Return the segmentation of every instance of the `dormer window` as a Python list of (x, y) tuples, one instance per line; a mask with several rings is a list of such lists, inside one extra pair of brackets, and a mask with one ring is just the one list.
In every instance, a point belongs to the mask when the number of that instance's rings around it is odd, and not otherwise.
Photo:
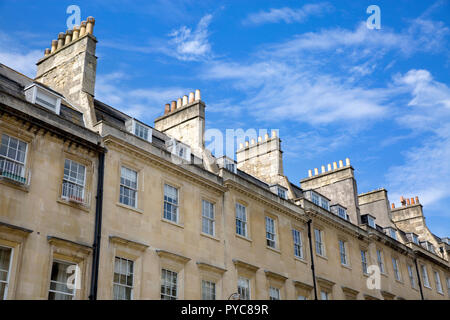
[(316, 192), (311, 190), (307, 190), (309, 191), (305, 191), (305, 197), (312, 202), (318, 206), (319, 206), (329, 211), (330, 209), (329, 200), (323, 196)]
[(390, 236), (392, 238), (396, 240), (397, 240), (396, 230), (394, 228), (390, 227), (386, 228), (385, 229), (386, 234)]
[(433, 253), (435, 253), (435, 249), (433, 245), (428, 241), (423, 241), (419, 243), (427, 250)]
[(152, 129), (149, 127), (133, 118), (127, 120), (126, 125), (127, 131), (135, 135), (140, 138), (145, 140), (149, 142), (152, 142)]
[(223, 156), (217, 160), (219, 167), (224, 168), (229, 171), (235, 173), (237, 173), (237, 168), (236, 164), (234, 160), (225, 156)]
[(331, 211), (343, 219), (348, 220), (349, 220), (349, 216), (348, 216), (346, 208), (338, 204), (336, 204), (331, 206)]
[(278, 195), (281, 198), (286, 200), (288, 199), (287, 194), (287, 192), (288, 190), (280, 185), (277, 184), (275, 185), (270, 186), (270, 190), (274, 193)]
[(376, 218), (369, 214), (364, 214), (366, 215), (361, 215), (361, 222), (364, 224), (366, 224), (372, 228), (377, 229), (376, 226), (375, 220)]
[(191, 151), (190, 147), (181, 142), (176, 140), (172, 138), (171, 140), (166, 141), (166, 145), (167, 149), (171, 154), (183, 159), (187, 161), (190, 161), (191, 157)]
[(55, 92), (48, 89), (36, 83), (33, 83), (24, 89), (26, 99), (31, 103), (39, 105), (59, 115), (60, 112), (61, 100), (63, 97)]
[(414, 233), (407, 233), (406, 235), (409, 241), (410, 241), (418, 245), (419, 245), (419, 241), (418, 236)]

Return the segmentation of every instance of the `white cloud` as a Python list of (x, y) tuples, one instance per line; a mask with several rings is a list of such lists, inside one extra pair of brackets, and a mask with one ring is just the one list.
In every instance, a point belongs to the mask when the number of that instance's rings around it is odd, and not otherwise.
[[(401, 195), (409, 196), (418, 195), (424, 205), (431, 205), (436, 202), (450, 197), (450, 88), (445, 84), (434, 80), (430, 72), (426, 70), (417, 70), (413, 69), (404, 74), (395, 76), (395, 83), (409, 91), (409, 101), (403, 112), (403, 116), (399, 121), (399, 125), (410, 129), (421, 134), (422, 140), (416, 139), (417, 143), (409, 148), (404, 155), (404, 164), (390, 168), (387, 178), (390, 187), (394, 192), (395, 200)], [(443, 215), (450, 215), (444, 209)]]
[(247, 16), (247, 18), (243, 22), (243, 24), (255, 24), (257, 25), (267, 23), (277, 23), (282, 21), (286, 23), (292, 23), (296, 22), (298, 23), (306, 21), (309, 16), (320, 15), (327, 12), (331, 11), (332, 7), (329, 3), (319, 3), (317, 4), (306, 4), (301, 8), (297, 9), (293, 9), (288, 7), (280, 8), (272, 8), (268, 11), (261, 11), (257, 13), (253, 13)]
[(36, 62), (44, 56), (44, 52), (39, 50), (30, 50), (18, 45), (11, 37), (0, 31), (0, 62), (7, 66), (20, 72), (26, 75), (31, 78), (34, 78), (36, 74)]
[(129, 90), (122, 81), (128, 79), (124, 73), (118, 72), (97, 76), (96, 89), (96, 99), (112, 106), (129, 115), (142, 121), (147, 121), (149, 125), (153, 125), (152, 120), (164, 112), (164, 105), (169, 102), (176, 99), (189, 92), (189, 89), (174, 87), (168, 87), (160, 88), (156, 87), (146, 88), (136, 88)]
[(201, 19), (194, 30), (185, 26), (183, 26), (168, 35), (173, 38), (170, 41), (171, 48), (165, 50), (167, 54), (175, 56), (178, 60), (187, 60), (189, 61), (202, 59), (208, 57), (211, 52), (211, 46), (208, 40), (209, 33), (208, 31), (208, 27), (212, 19), (212, 15), (208, 14)]

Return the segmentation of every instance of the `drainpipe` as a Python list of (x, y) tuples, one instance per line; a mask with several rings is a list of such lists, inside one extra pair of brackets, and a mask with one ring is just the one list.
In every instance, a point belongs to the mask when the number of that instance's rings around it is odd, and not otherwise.
[(414, 261), (417, 274), (418, 282), (420, 291), (421, 299), (422, 300), (424, 300), (423, 292), (422, 287), (421, 280), (420, 276), (417, 262), (417, 258), (414, 258)]
[(314, 300), (318, 300), (317, 293), (316, 283), (315, 270), (313, 254), (312, 240), (311, 233), (311, 224), (312, 220), (311, 219), (307, 221), (308, 229), (308, 236), (310, 249), (311, 263), (311, 267), (313, 280), (314, 292)]
[(98, 176), (97, 191), (96, 200), (96, 204), (95, 227), (94, 234), (93, 255), (93, 259), (91, 277), (91, 284), (90, 291), (89, 300), (96, 300), (97, 298), (98, 279), (100, 250), (101, 237), (102, 215), (103, 191), (104, 169), (104, 159), (105, 155), (103, 151), (99, 153)]

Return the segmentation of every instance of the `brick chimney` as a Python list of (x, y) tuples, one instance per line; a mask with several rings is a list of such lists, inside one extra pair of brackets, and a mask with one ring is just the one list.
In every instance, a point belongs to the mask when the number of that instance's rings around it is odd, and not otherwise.
[(93, 34), (95, 19), (88, 16), (87, 21), (83, 21), (80, 26), (75, 26), (72, 30), (68, 30), (64, 33), (59, 33), (58, 39), (51, 42), (51, 49), (46, 49), (43, 57), (37, 63), (37, 74), (35, 80), (42, 83), (59, 92), (74, 106), (83, 112), (86, 126), (92, 128), (96, 122), (93, 101), (95, 86), (97, 58), (95, 55), (97, 40)]
[(205, 127), (205, 104), (201, 99), (200, 90), (195, 90), (195, 93), (191, 92), (188, 97), (187, 95), (172, 101), (170, 105), (166, 103), (163, 116), (159, 117), (154, 121), (156, 129), (190, 146), (193, 154), (202, 159), (205, 145), (204, 139)]

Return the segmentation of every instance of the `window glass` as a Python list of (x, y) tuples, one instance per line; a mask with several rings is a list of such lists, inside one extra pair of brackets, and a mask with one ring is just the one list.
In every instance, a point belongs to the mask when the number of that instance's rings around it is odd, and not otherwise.
[(133, 261), (119, 257), (115, 257), (114, 275), (113, 284), (113, 290), (114, 300), (132, 300), (133, 288), (134, 264)]
[[(50, 287), (49, 291), (48, 300), (73, 300), (75, 296), (75, 288), (73, 285), (76, 283), (72, 283), (69, 278), (72, 275), (76, 272), (75, 264), (59, 261), (53, 261), (51, 273)], [(69, 287), (70, 284), (73, 287)]]
[(166, 219), (174, 222), (178, 222), (178, 189), (169, 185), (165, 184), (164, 189), (164, 218)]
[(120, 200), (119, 198), (120, 203), (133, 207), (137, 207), (137, 172), (133, 170), (129, 169), (125, 167), (121, 167), (120, 190)]

